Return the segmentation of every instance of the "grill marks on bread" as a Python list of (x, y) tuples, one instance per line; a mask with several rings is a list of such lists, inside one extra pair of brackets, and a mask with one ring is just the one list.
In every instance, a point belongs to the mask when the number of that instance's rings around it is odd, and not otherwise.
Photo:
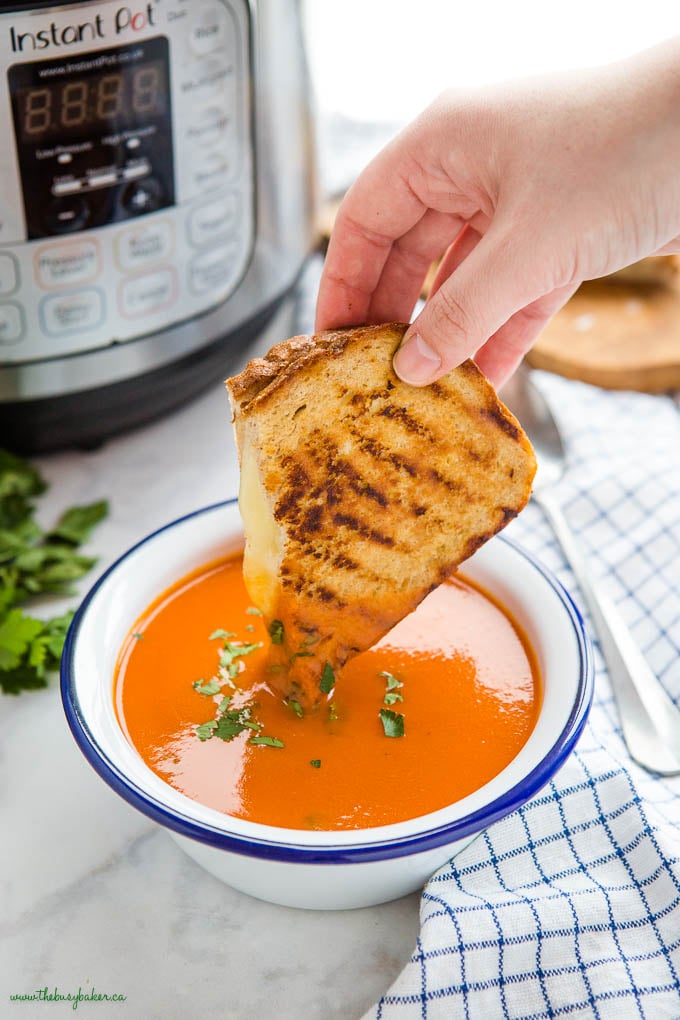
[(239, 449), (257, 458), (259, 474), (275, 523), (284, 540), (276, 580), (278, 587), (277, 617), (283, 621), (288, 647), (275, 655), (294, 654), (304, 635), (315, 634), (314, 658), (307, 656), (284, 663), (286, 680), (304, 700), (313, 700), (313, 686), (326, 660), (337, 670), (351, 653), (370, 646), (481, 545), (514, 517), (528, 500), (535, 466), (532, 451), (521, 429), (471, 361), (425, 389), (408, 386), (395, 377), (390, 363), (406, 326), (391, 323), (296, 338), (274, 348), (266, 358), (253, 360), (241, 375), (228, 382)]

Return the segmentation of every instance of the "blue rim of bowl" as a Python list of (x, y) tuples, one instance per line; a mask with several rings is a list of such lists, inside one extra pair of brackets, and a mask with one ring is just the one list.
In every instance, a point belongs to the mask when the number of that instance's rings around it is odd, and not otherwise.
[(66, 637), (61, 666), (61, 696), (66, 719), (78, 746), (91, 766), (108, 785), (126, 801), (159, 824), (183, 836), (219, 849), (272, 861), (334, 865), (387, 860), (429, 851), (471, 837), (528, 802), (550, 781), (571, 753), (584, 727), (592, 701), (594, 686), (594, 664), (592, 648), (581, 615), (567, 591), (543, 564), (519, 545), (503, 536), (496, 537), (529, 562), (556, 592), (568, 615), (577, 640), (580, 660), (579, 684), (570, 715), (558, 738), (535, 768), (512, 788), (481, 808), (462, 817), (412, 836), (362, 844), (357, 830), (358, 842), (350, 846), (338, 845), (311, 846), (236, 834), (194, 819), (156, 800), (121, 771), (100, 748), (80, 710), (75, 690), (74, 655), (79, 630), (91, 601), (112, 573), (139, 549), (164, 532), (194, 518), (234, 505), (236, 498), (201, 508), (172, 521), (151, 533), (130, 548), (103, 573), (86, 595), (76, 612)]

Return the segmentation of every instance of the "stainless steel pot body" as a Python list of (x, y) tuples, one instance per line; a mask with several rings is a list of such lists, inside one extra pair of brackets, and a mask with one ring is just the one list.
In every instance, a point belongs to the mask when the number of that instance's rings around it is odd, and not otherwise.
[(129, 4), (95, 0), (71, 5), (0, 6), (0, 130), (6, 143), (0, 151), (0, 441), (19, 449), (45, 449), (74, 442), (91, 443), (170, 408), (229, 370), (282, 310), (314, 240), (314, 155), (310, 98), (297, 0), (134, 0)]

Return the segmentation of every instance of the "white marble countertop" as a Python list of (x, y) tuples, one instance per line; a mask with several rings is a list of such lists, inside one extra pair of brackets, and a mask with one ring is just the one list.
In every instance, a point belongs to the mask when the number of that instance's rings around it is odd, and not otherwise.
[[(164, 831), (115, 795), (93, 772), (74, 743), (64, 717), (56, 681), (48, 689), (0, 699), (0, 1016), (32, 1018), (72, 1014), (70, 1003), (9, 1002), (9, 995), (57, 988), (60, 993), (91, 990), (126, 995), (125, 1003), (80, 1003), (78, 1016), (179, 1020), (190, 1017), (255, 1018), (277, 1015), (281, 1020), (348, 1020), (361, 1016), (393, 981), (413, 950), (418, 929), (418, 895), (372, 909), (341, 912), (306, 912), (265, 904), (224, 886), (187, 858)], [(40, 519), (51, 522), (67, 506), (107, 497), (111, 515), (96, 530), (89, 548), (101, 559), (81, 587), (84, 593), (100, 571), (143, 535), (183, 513), (237, 494), (237, 468), (226, 393), (218, 381), (203, 396), (173, 414), (90, 452), (69, 451), (35, 460), (50, 486), (40, 503)]]

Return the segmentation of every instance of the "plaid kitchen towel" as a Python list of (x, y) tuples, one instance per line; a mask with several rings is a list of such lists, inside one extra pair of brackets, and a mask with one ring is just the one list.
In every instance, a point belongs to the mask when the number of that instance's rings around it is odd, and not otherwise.
[[(577, 747), (554, 780), (526, 806), (490, 828), (430, 879), (422, 895), (420, 935), (410, 961), (397, 979), (364, 1020), (425, 1020), (571, 1017), (662, 1020), (680, 1018), (680, 777), (662, 778), (648, 774), (630, 759), (622, 738), (607, 673), (596, 644), (596, 690), (590, 719)], [(680, 705), (680, 414), (670, 397), (606, 391), (542, 373), (533, 373), (562, 425), (569, 452), (569, 468), (559, 490), (564, 511), (588, 558), (591, 569), (612, 596), (652, 668), (676, 702)], [(578, 588), (540, 508), (532, 503), (507, 532), (551, 568), (579, 604), (594, 639)]]

